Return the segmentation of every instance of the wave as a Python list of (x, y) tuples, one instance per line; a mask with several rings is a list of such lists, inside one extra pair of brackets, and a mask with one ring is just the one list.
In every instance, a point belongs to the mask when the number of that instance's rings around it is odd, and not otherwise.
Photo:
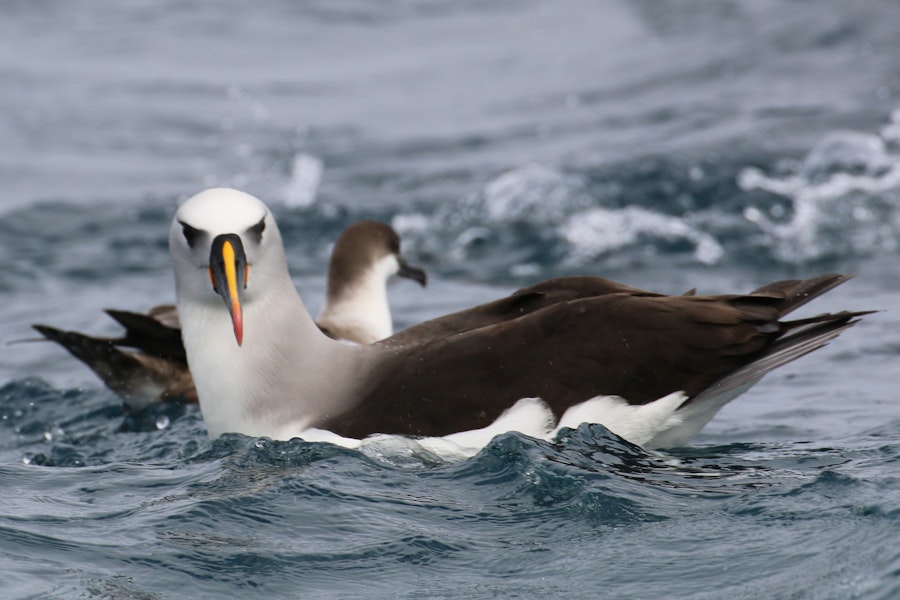
[(738, 176), (739, 185), (745, 191), (761, 190), (788, 201), (787, 208), (779, 203), (772, 203), (768, 208), (752, 204), (745, 207), (743, 214), (748, 221), (755, 223), (766, 236), (773, 255), (779, 260), (789, 263), (801, 263), (838, 256), (864, 256), (897, 252), (900, 242), (900, 150), (900, 111), (894, 111), (890, 125), (883, 128), (878, 135), (851, 131), (839, 131), (828, 134), (797, 164), (785, 174), (771, 176), (756, 168), (745, 168)]
[[(626, 271), (649, 265), (768, 267), (793, 267), (900, 252), (900, 113), (898, 109), (878, 132), (832, 131), (797, 161), (781, 155), (750, 159), (683, 161), (670, 157), (652, 157), (611, 164), (565, 169), (531, 162), (503, 171), (479, 185), (461, 181), (435, 198), (410, 203), (407, 195), (395, 204), (352, 205), (342, 203), (319, 189), (329, 176), (322, 159), (304, 151), (291, 155), (292, 173), (269, 198), (278, 216), (295, 274), (320, 273), (331, 243), (344, 226), (361, 217), (389, 221), (403, 237), (405, 252), (439, 276), (459, 276), (482, 281), (519, 281), (566, 274)], [(147, 197), (138, 208), (124, 205), (42, 202), (10, 212), (0, 225), (0, 256), (11, 267), (0, 276), (0, 289), (12, 290), (39, 285), (40, 279), (60, 275), (72, 281), (96, 282), (122, 271), (167, 276), (170, 262), (166, 252), (168, 223), (178, 199)]]
[[(835, 131), (826, 135), (798, 162), (769, 156), (770, 167), (682, 164), (670, 159), (652, 159), (653, 190), (641, 180), (649, 159), (573, 172), (533, 163), (511, 169), (486, 182), (481, 189), (455, 201), (410, 210), (403, 206), (391, 222), (416, 251), (447, 265), (477, 261), (494, 276), (506, 274), (514, 277), (543, 274), (552, 269), (577, 270), (601, 261), (614, 269), (659, 259), (684, 260), (701, 265), (759, 263), (797, 265), (898, 252), (900, 242), (900, 109), (878, 133)], [(505, 270), (494, 258), (503, 256)]]

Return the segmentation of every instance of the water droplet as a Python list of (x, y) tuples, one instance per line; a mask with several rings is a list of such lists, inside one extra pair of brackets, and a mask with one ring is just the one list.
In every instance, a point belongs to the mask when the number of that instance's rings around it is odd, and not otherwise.
[(754, 223), (759, 222), (762, 216), (761, 211), (755, 207), (749, 206), (743, 210), (743, 215), (746, 220)]
[(854, 218), (859, 221), (868, 221), (872, 220), (872, 216), (871, 212), (867, 207), (861, 206), (857, 206), (852, 209), (852, 214)]

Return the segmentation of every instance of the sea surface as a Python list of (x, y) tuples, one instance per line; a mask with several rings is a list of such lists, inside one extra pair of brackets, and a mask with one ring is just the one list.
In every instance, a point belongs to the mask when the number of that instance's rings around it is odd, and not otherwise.
[[(0, 7), (0, 598), (694, 598), (900, 599), (900, 7), (894, 0), (739, 1), (421, 0), (112, 1), (8, 0)], [(175, 299), (166, 232), (177, 203), (208, 186), (236, 186), (268, 201), (281, 225), (295, 282), (311, 312), (321, 305), (329, 247), (342, 228), (360, 217), (385, 220), (401, 233), (407, 258), (430, 272), (427, 289), (399, 280), (389, 289), (397, 329), (496, 297), (547, 277), (591, 273), (666, 293), (748, 291), (770, 281), (838, 271), (857, 275), (802, 312), (879, 309), (829, 346), (777, 371), (724, 409), (688, 447), (651, 454), (594, 425), (565, 431), (552, 443), (504, 433), (474, 458), (452, 464), (420, 451), (345, 450), (325, 443), (279, 442), (230, 434), (210, 442), (197, 407), (172, 405), (130, 415), (92, 373), (54, 344), (33, 341), (32, 322), (111, 336), (118, 331), (102, 308), (140, 310)]]

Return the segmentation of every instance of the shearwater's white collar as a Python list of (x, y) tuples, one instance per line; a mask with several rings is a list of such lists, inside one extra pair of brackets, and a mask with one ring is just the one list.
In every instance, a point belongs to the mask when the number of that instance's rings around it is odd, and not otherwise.
[(329, 263), (326, 299), (316, 322), (333, 338), (368, 344), (390, 336), (393, 329), (386, 288), (389, 279), (394, 276), (407, 278), (426, 286), (427, 276), (424, 271), (407, 263), (401, 254), (401, 241), (399, 235), (387, 224), (371, 220), (360, 220), (348, 226), (336, 240)]
[(339, 339), (348, 339), (363, 344), (370, 344), (390, 336), (393, 331), (392, 317), (388, 301), (387, 284), (389, 278), (397, 274), (399, 267), (397, 259), (394, 255), (385, 255), (358, 273), (354, 281), (343, 284), (337, 297), (327, 298), (318, 315), (316, 321), (322, 328), (336, 333)]

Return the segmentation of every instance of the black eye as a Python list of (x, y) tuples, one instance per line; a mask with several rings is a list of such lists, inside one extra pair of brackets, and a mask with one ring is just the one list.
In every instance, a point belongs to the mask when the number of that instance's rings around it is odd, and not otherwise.
[(263, 232), (265, 228), (265, 217), (260, 222), (248, 229), (248, 233), (251, 239), (255, 241), (258, 245), (261, 241)]
[(186, 223), (179, 221), (182, 226), (183, 230), (183, 234), (189, 246), (193, 248), (201, 235), (202, 231), (191, 226)]

